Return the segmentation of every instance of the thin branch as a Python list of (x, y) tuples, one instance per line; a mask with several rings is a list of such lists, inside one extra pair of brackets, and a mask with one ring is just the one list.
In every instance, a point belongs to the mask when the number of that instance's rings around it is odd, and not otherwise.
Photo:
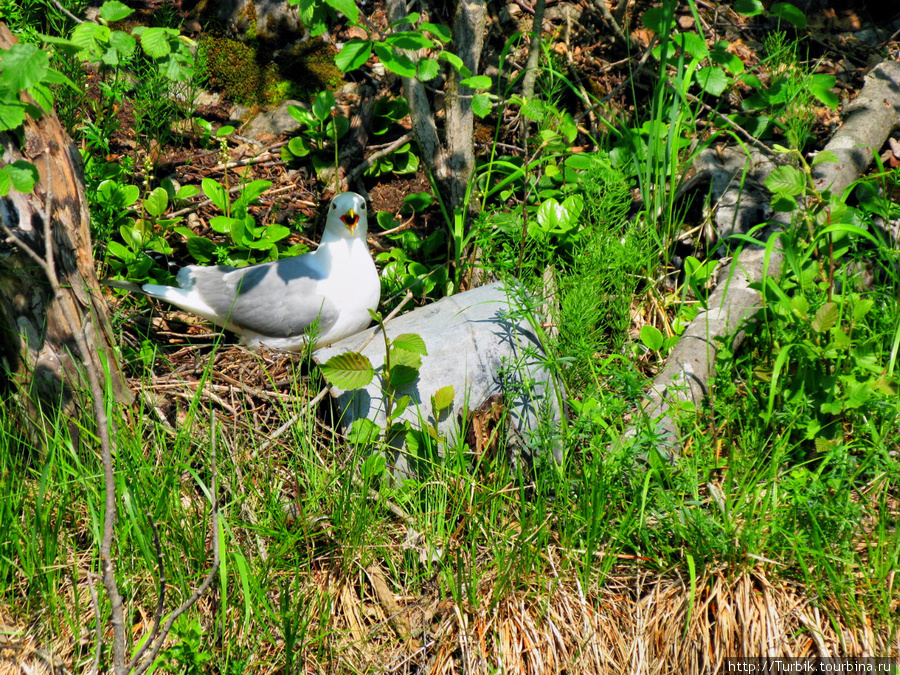
[(94, 574), (89, 572), (88, 575), (88, 586), (91, 598), (91, 602), (95, 613), (96, 619), (95, 637), (96, 645), (92, 666), (90, 671), (91, 675), (98, 675), (101, 655), (102, 641), (102, 637), (103, 633), (102, 628), (103, 623), (102, 620), (98, 596), (95, 585)]
[(327, 385), (312, 399), (302, 408), (293, 415), (290, 419), (269, 435), (268, 439), (255, 449), (251, 455), (251, 459), (256, 459), (259, 454), (264, 451), (289, 429), (302, 417), (323, 399), (330, 389)]
[(346, 175), (344, 180), (349, 184), (358, 178), (376, 162), (382, 158), (390, 154), (406, 143), (410, 142), (414, 137), (412, 133), (407, 133), (402, 136), (382, 149), (370, 155), (360, 164), (352, 170)]
[(705, 111), (716, 115), (717, 119), (724, 122), (733, 129), (748, 142), (752, 144), (769, 157), (774, 157), (777, 155), (773, 150), (757, 139), (742, 127), (724, 115), (702, 101), (694, 95), (687, 92), (683, 92), (687, 99), (700, 105)]
[[(626, 36), (618, 22), (606, 4), (604, 0), (592, 0), (591, 4), (599, 11), (615, 35), (627, 45), (634, 46), (634, 43)], [(623, 5), (625, 4), (623, 0)]]
[(410, 219), (400, 225), (391, 229), (376, 233), (372, 233), (378, 236), (385, 236), (398, 233), (414, 226), (415, 215), (413, 215)]
[(51, 0), (56, 7), (56, 8), (62, 12), (72, 20), (78, 24), (87, 23), (73, 14), (60, 3), (59, 0)]
[[(522, 87), (522, 94), (524, 98), (531, 98), (534, 94), (534, 90), (538, 69), (539, 60), (541, 52), (541, 39), (545, 9), (545, 0), (537, 0), (534, 8), (531, 12), (533, 15), (532, 28), (528, 56), (526, 64), (526, 72), (524, 76)], [(527, 134), (528, 123), (523, 124), (523, 129)]]
[(149, 637), (145, 640), (132, 659), (129, 670), (137, 663), (157, 637), (164, 611), (166, 588), (164, 562), (157, 525), (149, 510), (146, 515), (151, 525), (157, 557), (159, 576), (159, 594), (157, 608), (154, 614), (154, 623)]

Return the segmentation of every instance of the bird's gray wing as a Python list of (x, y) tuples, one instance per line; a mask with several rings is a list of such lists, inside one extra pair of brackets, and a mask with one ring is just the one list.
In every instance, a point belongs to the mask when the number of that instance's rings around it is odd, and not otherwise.
[(318, 284), (325, 276), (305, 255), (245, 268), (190, 266), (179, 273), (180, 285), (193, 291), (220, 316), (232, 324), (265, 336), (276, 337), (292, 337), (300, 335), (318, 318), (320, 331), (327, 330), (338, 318), (339, 308), (330, 300), (318, 292)]

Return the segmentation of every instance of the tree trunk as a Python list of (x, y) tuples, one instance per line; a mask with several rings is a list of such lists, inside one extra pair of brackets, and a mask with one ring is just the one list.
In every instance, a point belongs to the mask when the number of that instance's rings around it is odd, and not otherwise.
[[(49, 212), (51, 222), (53, 259), (62, 292), (55, 295), (43, 270), (19, 246), (0, 235), (0, 393), (17, 397), (24, 406), (30, 421), (39, 425), (42, 411), (47, 416), (61, 411), (67, 417), (80, 416), (80, 410), (91, 410), (86, 398), (88, 386), (72, 331), (82, 329), (91, 352), (90, 357), (100, 373), (107, 372), (110, 389), (118, 401), (128, 401), (132, 398), (120, 371), (112, 347), (107, 305), (98, 288), (89, 229), (89, 216), (84, 191), (81, 156), (54, 113), (46, 113), (38, 120), (27, 118), (21, 133), (0, 132), (3, 165), (25, 159), (37, 168), (40, 178), (31, 195), (13, 191), (0, 199), (0, 221), (20, 240), (42, 257), (46, 256), (45, 219)], [(9, 49), (16, 41), (6, 26), (0, 22), (0, 48)], [(66, 310), (80, 322), (80, 327), (70, 326)]]
[[(421, 159), (433, 177), (447, 212), (451, 214), (464, 204), (468, 182), (474, 170), (474, 119), (471, 107), (473, 89), (459, 85), (461, 79), (455, 71), (449, 74), (446, 82), (444, 142), (442, 144), (435, 118), (435, 113), (424, 84), (416, 78), (402, 78), (403, 92), (409, 104), (412, 129), (419, 147)], [(486, 17), (485, 0), (457, 0), (454, 16), (452, 48), (472, 74), (477, 74), (484, 40)], [(392, 24), (400, 21), (407, 13), (405, 0), (387, 0), (388, 19)], [(411, 30), (410, 25), (398, 25), (395, 30)]]

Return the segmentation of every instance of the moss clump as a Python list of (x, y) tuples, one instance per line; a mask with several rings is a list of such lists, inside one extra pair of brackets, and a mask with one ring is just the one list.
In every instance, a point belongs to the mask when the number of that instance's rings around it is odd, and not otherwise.
[(341, 72), (334, 63), (336, 49), (320, 38), (314, 38), (280, 53), (276, 61), (277, 67), (283, 78), (291, 84), (290, 95), (300, 100), (310, 100), (321, 91), (327, 89), (335, 90), (344, 83)]
[(223, 92), (228, 98), (240, 104), (251, 105), (270, 103), (269, 90), (275, 88), (280, 78), (277, 70), (272, 64), (264, 65), (258, 57), (257, 50), (249, 44), (243, 42), (222, 37), (205, 37), (200, 44), (200, 62), (210, 88)]
[(340, 71), (334, 64), (335, 49), (320, 39), (314, 39), (275, 54), (253, 42), (244, 42), (223, 37), (207, 36), (201, 41), (199, 62), (211, 89), (223, 92), (229, 99), (244, 105), (259, 105), (272, 104), (290, 96), (305, 101), (324, 89), (335, 89), (343, 83)]

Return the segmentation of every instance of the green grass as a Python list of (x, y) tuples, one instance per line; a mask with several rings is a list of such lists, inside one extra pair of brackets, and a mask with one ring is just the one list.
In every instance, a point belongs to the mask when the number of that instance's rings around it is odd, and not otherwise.
[[(742, 351), (719, 348), (716, 379), (701, 410), (681, 412), (683, 440), (678, 463), (658, 461), (653, 430), (637, 424), (642, 388), (659, 363), (632, 335), (642, 313), (661, 311), (669, 320), (693, 300), (684, 288), (664, 294), (655, 278), (673, 256), (672, 240), (685, 224), (671, 194), (687, 164), (696, 113), (659, 78), (648, 117), (608, 141), (620, 142), (572, 179), (567, 153), (551, 146), (486, 204), (474, 236), (491, 271), (503, 277), (517, 271), (534, 290), (551, 264), (558, 284), (558, 339), (548, 342), (546, 361), (564, 379), (571, 405), (563, 461), (510, 462), (503, 448), (477, 455), (465, 442), (426, 457), (419, 477), (398, 483), (370, 473), (373, 448), (347, 443), (321, 410), (305, 411), (272, 443), (268, 437), (300, 411), (319, 387), (301, 362), (198, 347), (192, 369), (169, 353), (136, 366), (135, 386), (146, 395), (133, 410), (116, 409), (116, 486), (118, 513), (114, 554), (129, 634), (146, 636), (159, 595), (161, 547), (168, 612), (191, 595), (213, 563), (210, 508), (213, 472), (218, 486), (221, 564), (213, 590), (177, 622), (158, 665), (163, 672), (396, 672), (402, 668), (494, 672), (548, 672), (568, 667), (569, 672), (632, 671), (627, 656), (639, 639), (651, 660), (690, 664), (692, 641), (722, 634), (754, 656), (750, 633), (771, 634), (794, 653), (811, 653), (808, 611), (838, 653), (855, 653), (862, 634), (875, 654), (896, 650), (900, 621), (894, 576), (900, 563), (900, 412), (896, 374), (900, 328), (898, 256), (891, 244), (840, 233), (825, 236), (812, 213), (784, 238), (785, 274), (762, 289), (768, 305), (749, 326)], [(109, 600), (97, 582), (104, 496), (100, 452), (91, 421), (52, 419), (32, 434), (15, 400), (8, 397), (0, 407), (0, 623), (58, 653), (74, 672), (86, 669), (94, 657), (96, 612), (89, 588), (96, 585), (103, 626), (108, 624)], [(529, 229), (541, 204), (575, 195), (585, 199), (575, 227), (550, 236)], [(141, 135), (163, 138), (168, 126), (158, 80), (142, 84)], [(537, 133), (562, 145), (560, 76), (540, 80), (551, 113)], [(875, 272), (878, 284), (866, 285), (851, 265), (840, 265), (831, 284), (826, 242)], [(868, 211), (894, 216), (898, 205), (871, 197), (852, 218), (874, 233)], [(760, 615), (729, 623), (726, 614), (749, 596), (771, 604)], [(644, 210), (637, 223), (630, 222), (631, 181), (643, 192)], [(492, 181), (515, 172), (514, 157), (478, 174)], [(900, 175), (885, 170), (877, 179), (884, 193), (896, 193)], [(239, 362), (241, 389), (216, 373)], [(110, 660), (108, 639), (99, 658), (105, 667)]]

